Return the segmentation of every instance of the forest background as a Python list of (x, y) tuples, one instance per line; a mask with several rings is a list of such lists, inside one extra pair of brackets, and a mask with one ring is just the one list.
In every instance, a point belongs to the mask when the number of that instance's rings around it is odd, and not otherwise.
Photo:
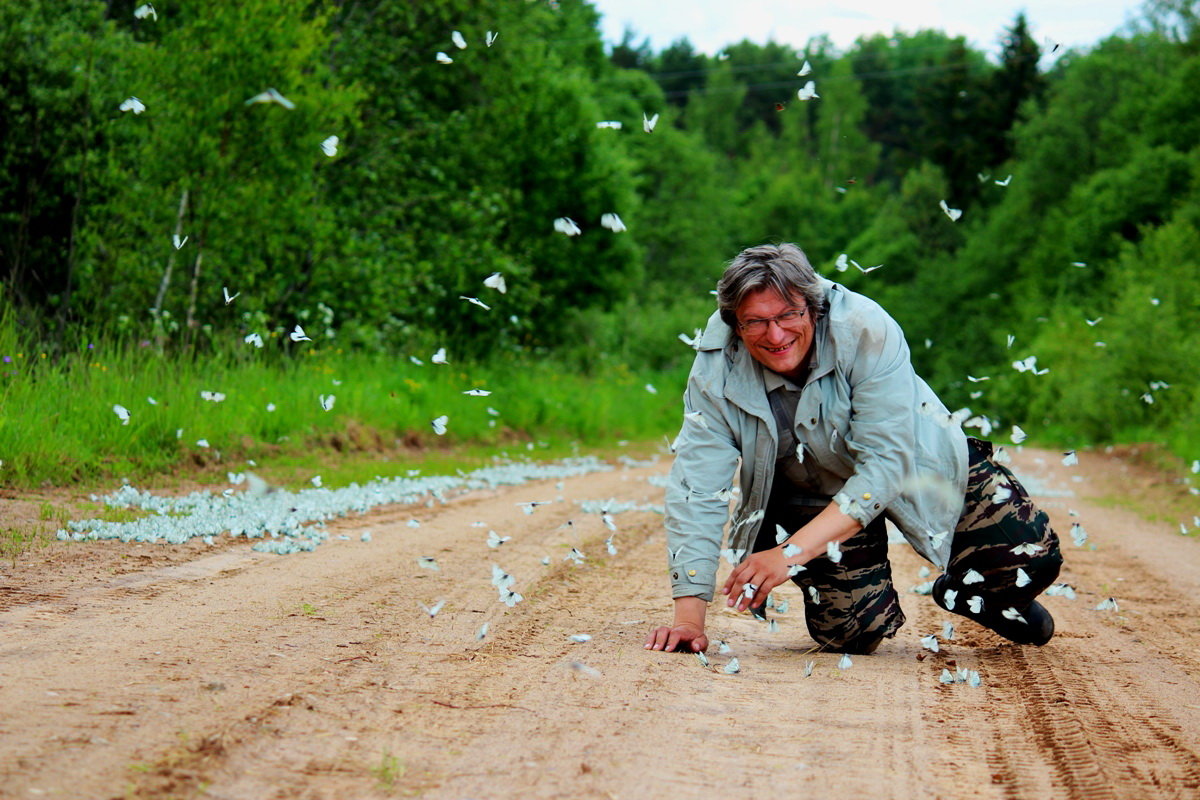
[[(691, 337), (715, 306), (710, 293), (726, 262), (746, 245), (794, 240), (821, 273), (877, 300), (904, 326), (917, 368), (953, 409), (969, 406), (998, 441), (1018, 424), (1040, 443), (1068, 447), (1137, 441), (1159, 442), (1184, 466), (1200, 455), (1200, 25), (1195, 1), (1149, 0), (1137, 22), (1085, 52), (1046, 54), (1019, 16), (988, 53), (934, 29), (861, 39), (843, 52), (818, 35), (804, 48), (742, 40), (709, 57), (682, 40), (656, 53), (633, 33), (606, 49), (594, 7), (582, 0), (259, 0), (246, 4), (158, 2), (150, 14), (130, 0), (30, 0), (0, 7), (0, 486), (147, 474), (187, 460), (216, 467), (311, 447), (370, 448), (391, 441), (498, 446), (659, 438), (677, 430)], [(293, 105), (250, 100), (270, 87)], [(559, 217), (579, 223), (580, 236), (554, 230)], [(600, 226), (608, 213), (620, 215), (624, 232)], [(819, 96), (803, 102), (796, 93), (811, 79)], [(482, 281), (501, 273), (505, 293)]]

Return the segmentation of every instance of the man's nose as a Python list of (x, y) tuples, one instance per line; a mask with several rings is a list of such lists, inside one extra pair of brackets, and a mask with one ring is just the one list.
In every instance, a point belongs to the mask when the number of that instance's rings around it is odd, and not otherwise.
[(778, 321), (772, 319), (768, 321), (768, 327), (764, 337), (768, 341), (774, 343), (779, 343), (785, 340), (789, 335), (787, 331), (780, 325)]

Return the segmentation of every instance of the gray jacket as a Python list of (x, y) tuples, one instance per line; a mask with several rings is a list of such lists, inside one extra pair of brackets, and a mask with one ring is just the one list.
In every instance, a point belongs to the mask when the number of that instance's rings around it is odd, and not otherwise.
[[(926, 383), (914, 372), (907, 343), (898, 324), (875, 302), (840, 285), (824, 280), (828, 310), (817, 322), (809, 374), (797, 408), (795, 434), (809, 458), (846, 480), (835, 500), (843, 511), (865, 526), (882, 512), (895, 523), (916, 551), (942, 569), (948, 560), (952, 535), (963, 508), (967, 474), (966, 435)], [(730, 497), (740, 458), (740, 500), (733, 514), (728, 545), (734, 562), (742, 560), (756, 539), (774, 476), (778, 435), (763, 381), (763, 369), (716, 312), (696, 345), (698, 350), (684, 396), (685, 415), (667, 488), (665, 514), (673, 594), (712, 600), (724, 528), (730, 520)]]

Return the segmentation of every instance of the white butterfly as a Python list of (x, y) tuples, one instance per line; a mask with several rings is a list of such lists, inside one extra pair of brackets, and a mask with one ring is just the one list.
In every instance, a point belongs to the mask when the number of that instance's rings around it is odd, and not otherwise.
[(1119, 611), (1118, 604), (1114, 597), (1109, 597), (1096, 606), (1094, 610), (1101, 611), (1111, 610), (1114, 611)]
[(861, 273), (866, 274), (878, 269), (885, 265), (882, 264), (865, 268), (852, 259), (851, 262)]
[(568, 236), (575, 236), (580, 234), (581, 230), (574, 221), (567, 217), (563, 217), (554, 219), (553, 227), (555, 231), (560, 232)]
[(1078, 547), (1082, 547), (1087, 542), (1088, 536), (1083, 526), (1078, 523), (1073, 523), (1070, 532), (1075, 545)]
[(776, 606), (776, 611), (780, 614), (785, 614), (789, 612), (790, 606), (789, 602), (786, 598), (781, 600), (777, 601)]
[(616, 555), (618, 551), (613, 542), (613, 537), (611, 534), (605, 541), (606, 550), (609, 555)]
[(718, 653), (724, 655), (731, 653), (731, 649), (727, 642), (723, 640), (717, 640), (718, 649)]
[(444, 365), (448, 363), (447, 359), (446, 348), (444, 347), (440, 347), (431, 358), (431, 363), (438, 365)]
[(131, 96), (122, 102), (119, 107), (119, 110), (123, 112), (129, 111), (133, 111), (135, 115), (139, 114), (145, 111), (146, 107), (137, 97)]
[(601, 226), (609, 229), (614, 232), (622, 232), (626, 231), (626, 227), (619, 217), (616, 213), (606, 213), (601, 216)]
[(189, 237), (186, 235), (181, 238), (177, 233), (172, 235), (172, 242), (175, 249), (177, 250), (181, 249), (188, 240)]
[(645, 133), (652, 133), (654, 130), (659, 118), (659, 114), (655, 114), (651, 117), (647, 117), (645, 113), (643, 115), (643, 129)]
[(460, 296), (459, 299), (468, 301), (470, 303), (479, 306), (485, 310), (489, 310), (492, 308), (486, 304), (478, 299), (474, 297), (464, 296)]
[(975, 614), (980, 614), (983, 606), (983, 600), (981, 596), (976, 595), (968, 598), (967, 604), (970, 611)]
[(1032, 582), (1030, 576), (1021, 568), (1017, 568), (1017, 572), (1015, 582), (1016, 587), (1023, 587), (1028, 585)]
[(953, 221), (957, 221), (962, 215), (962, 210), (949, 207), (944, 199), (939, 202), (939, 206), (948, 217)]
[(1027, 542), (1015, 546), (1010, 550), (1013, 554), (1020, 555), (1028, 555), (1033, 556), (1038, 554), (1045, 549), (1042, 545)]
[(223, 293), (224, 297), (225, 305), (229, 305), (236, 297), (240, 296), (240, 292), (236, 293), (231, 296), (229, 293), (228, 288), (223, 286)]
[(1062, 596), (1071, 599), (1076, 599), (1076, 594), (1074, 589), (1071, 585), (1064, 583), (1056, 583), (1045, 589), (1045, 594), (1049, 596)]
[(806, 59), (797, 74), (798, 77), (802, 77), (806, 76), (811, 73), (812, 69), (810, 62)]
[(573, 634), (569, 637), (573, 642), (580, 643), (585, 643), (591, 640), (592, 636), (589, 634), (583, 633), (578, 634)]
[(990, 380), (990, 376), (976, 377), (969, 375), (967, 377), (969, 382), (976, 383), (985, 381)]
[(512, 586), (515, 581), (514, 577), (507, 573), (498, 565), (492, 564), (492, 583), (497, 589), (502, 591)]
[(315, 475), (311, 480), (312, 484), (317, 488), (321, 488), (323, 483), (322, 477), (319, 475)]
[(489, 624), (490, 623), (484, 622), (476, 632), (475, 637), (477, 641), (481, 641), (487, 636)]
[(815, 88), (815, 81), (810, 80), (801, 88), (797, 91), (797, 96), (800, 101), (805, 101), (820, 97)]
[(1001, 504), (1010, 499), (1013, 493), (1011, 487), (1004, 485), (999, 485), (993, 493), (992, 498), (992, 503)]
[(1072, 466), (1078, 464), (1077, 454), (1075, 450), (1070, 450), (1063, 453), (1062, 464), (1065, 466)]
[(406, 524), (408, 528), (420, 528), (421, 524), (420, 521), (414, 518), (409, 520)]
[(948, 668), (943, 668), (942, 672), (939, 677), (940, 684), (955, 684), (955, 679), (954, 674), (950, 672)]
[(420, 359), (415, 356), (410, 355), (409, 358), (412, 363), (419, 366), (425, 363)]
[(839, 661), (837, 665), (838, 668), (844, 670), (851, 668), (853, 664), (850, 654), (844, 653)]
[(1014, 444), (1021, 444), (1027, 437), (1026, 432), (1017, 425), (1012, 425), (1011, 440)]
[(935, 634), (931, 634), (926, 636), (921, 637), (920, 642), (923, 648), (935, 653), (939, 652), (940, 648), (937, 635)]
[(276, 405), (269, 402), (265, 408), (267, 412), (274, 412), (276, 409)]
[(736, 656), (730, 659), (723, 669), (724, 674), (737, 674), (740, 670), (740, 664)]
[(943, 624), (942, 634), (941, 635), (944, 640), (953, 640), (955, 631), (953, 623), (947, 620)]
[(1002, 610), (1002, 616), (1008, 619), (1021, 622), (1027, 624), (1027, 620), (1012, 606)]
[(564, 560), (570, 560), (577, 565), (582, 563), (587, 558), (577, 547), (572, 547), (571, 550), (565, 558), (564, 556)]
[(470, 396), (474, 396), (479, 397), (489, 396), (492, 392), (488, 390), (474, 388), (469, 390), (464, 391), (463, 394)]
[(596, 122), (596, 127), (600, 129), (607, 129), (620, 130), (623, 126), (620, 121), (610, 120), (603, 121)]
[(203, 448), (209, 448), (210, 446), (209, 442), (205, 439), (200, 439), (196, 441), (196, 446)]
[(489, 547), (495, 549), (500, 547), (504, 543), (512, 539), (509, 536), (501, 537), (493, 530), (489, 530), (488, 534), (487, 543)]
[(274, 88), (268, 88), (268, 89), (252, 97), (245, 102), (246, 105), (262, 103), (275, 103), (289, 110), (295, 110), (295, 105)]
[(839, 563), (842, 557), (839, 542), (835, 541), (831, 541), (827, 543), (827, 556), (830, 561), (834, 563)]
[(453, 59), (444, 52), (438, 51), (436, 55), (436, 59), (438, 63), (445, 64), (449, 64), (453, 63)]
[(440, 566), (434, 557), (420, 556), (416, 560), (419, 567), (433, 571), (440, 571)]
[(726, 548), (721, 551), (721, 557), (723, 558), (732, 565), (736, 565), (740, 562), (745, 551), (745, 549), (736, 549)]
[(1071, 265), (1080, 268), (1085, 268), (1088, 266), (1086, 262), (1080, 261), (1073, 261)]
[(969, 569), (964, 576), (962, 581), (964, 585), (979, 583), (984, 581), (984, 575), (973, 569)]
[(147, 399), (148, 403), (152, 405), (157, 405), (158, 401), (153, 397), (148, 395)]
[(1010, 174), (1003, 180), (995, 180), (994, 183), (999, 186), (1006, 187), (1008, 186), (1013, 176)]
[(647, 392), (651, 394), (657, 394), (657, 389), (651, 384), (647, 383), (644, 387)]
[(322, 408), (325, 412), (331, 411), (335, 404), (336, 396), (334, 395), (325, 395), (323, 394), (319, 396), (319, 401)]
[(990, 179), (990, 174), (983, 173), (981, 172), (977, 172), (977, 178), (980, 183), (983, 183)]
[(443, 435), (447, 432), (448, 415), (442, 415), (431, 421), (432, 430), (438, 435)]
[(958, 591), (953, 589), (949, 589), (944, 592), (944, 600), (947, 610), (953, 610), (955, 606), (958, 593)]
[(483, 285), (489, 288), (495, 289), (501, 293), (506, 293), (506, 283), (503, 275), (499, 272), (495, 272), (483, 280)]
[(1006, 348), (1010, 349), (1015, 341), (1016, 335), (1008, 334), (1006, 338)]
[(810, 585), (807, 589), (813, 604), (819, 604), (820, 600), (820, 596), (818, 591), (815, 587)]
[(118, 404), (114, 404), (112, 408), (113, 411), (121, 421), (123, 425), (128, 425), (130, 420), (130, 412), (122, 405)]
[(510, 591), (505, 591), (500, 593), (500, 601), (505, 603), (505, 605), (511, 608), (524, 599), (522, 595), (516, 592)]
[(435, 617), (440, 610), (445, 606), (446, 601), (444, 600), (440, 600), (431, 607), (424, 604), (418, 601), (418, 605), (427, 613), (430, 618)]
[(322, 141), (321, 146), (323, 153), (328, 157), (333, 157), (337, 155), (340, 138), (336, 135), (331, 135)]
[(156, 11), (151, 3), (144, 3), (136, 8), (133, 13), (136, 19), (144, 19), (148, 17), (152, 17), (157, 21), (157, 15)]
[(602, 521), (606, 528), (607, 528), (614, 533), (618, 530), (612, 517), (609, 513), (601, 513)]
[(201, 390), (199, 393), (202, 399), (208, 401), (216, 403), (222, 402), (226, 397), (225, 393)]
[(301, 326), (298, 323), (290, 334), (290, 337), (293, 342), (308, 341), (312, 341), (306, 334)]
[(460, 49), (465, 49), (467, 46), (465, 39), (461, 32), (456, 30), (452, 31), (451, 38), (454, 45)]
[[(777, 544), (783, 544), (791, 535), (782, 525), (776, 524), (776, 540)], [(788, 555), (785, 549), (785, 556)]]
[(768, 621), (768, 632), (773, 634), (778, 633), (780, 629), (776, 620), (772, 619)]
[(846, 253), (841, 253), (838, 257), (835, 263), (835, 267), (839, 272), (843, 272), (847, 270), (849, 265), (848, 256)]
[(494, 32), (489, 30), (490, 31), (486, 31), (485, 38), (485, 42), (487, 47), (491, 47), (498, 37), (498, 32)]
[(743, 585), (742, 595), (747, 599), (752, 599), (759, 588), (756, 584), (748, 582)]

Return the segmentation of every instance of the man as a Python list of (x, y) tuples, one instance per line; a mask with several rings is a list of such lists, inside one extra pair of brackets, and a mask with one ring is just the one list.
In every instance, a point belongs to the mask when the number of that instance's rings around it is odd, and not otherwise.
[(733, 260), (718, 285), (718, 308), (701, 337), (684, 398), (685, 412), (666, 495), (666, 523), (675, 611), (674, 623), (650, 631), (647, 649), (701, 651), (709, 644), (704, 631), (707, 603), (711, 601), (734, 475), (740, 461), (741, 498), (732, 520), (727, 554), (736, 565), (723, 587), (729, 607), (761, 609), (770, 591), (790, 578), (803, 589), (809, 634), (826, 650), (869, 654), (905, 622), (890, 575), (884, 518), (892, 519), (916, 551), (946, 572), (935, 582), (934, 599), (942, 608), (968, 616), (1017, 643), (1042, 645), (1053, 636), (1053, 618), (1034, 598), (1056, 579), (1061, 562), (1056, 535), (1011, 473), (993, 459), (991, 445), (967, 437), (930, 388), (913, 370), (902, 330), (876, 302), (817, 276), (799, 247), (787, 244), (750, 247)]

